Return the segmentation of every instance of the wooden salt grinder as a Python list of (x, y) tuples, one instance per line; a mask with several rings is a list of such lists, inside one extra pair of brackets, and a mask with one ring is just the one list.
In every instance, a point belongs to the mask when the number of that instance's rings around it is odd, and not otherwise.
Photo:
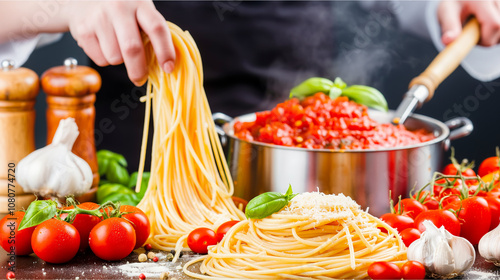
[(13, 179), (14, 172), (7, 170), (11, 167), (16, 166), (19, 161), (30, 153), (35, 150), (34, 130), (35, 122), (35, 115), (34, 106), (39, 90), (39, 79), (37, 74), (32, 70), (25, 68), (14, 68), (14, 62), (10, 60), (5, 60), (1, 62), (0, 77), (0, 185), (0, 201), (2, 201), (2, 205), (0, 213), (6, 213), (7, 207), (7, 198), (9, 191), (14, 191), (17, 199), (16, 208), (25, 207), (27, 203), (34, 199), (34, 195), (20, 195), (24, 192), (17, 182), (13, 182), (15, 187), (10, 187), (8, 183), (13, 183), (8, 179)]
[(99, 178), (94, 135), (95, 111), (94, 105), (96, 98), (96, 92), (101, 88), (101, 78), (97, 71), (87, 66), (78, 66), (75, 58), (67, 58), (64, 62), (64, 66), (56, 66), (44, 72), (41, 78), (42, 89), (46, 93), (47, 109), (46, 115), (47, 119), (47, 143), (51, 143), (56, 130), (59, 124), (60, 120), (70, 117), (74, 118), (78, 127), (80, 133), (73, 147), (72, 152), (87, 161), (91, 168), (93, 173), (93, 179), (92, 188), (97, 187), (99, 182)]

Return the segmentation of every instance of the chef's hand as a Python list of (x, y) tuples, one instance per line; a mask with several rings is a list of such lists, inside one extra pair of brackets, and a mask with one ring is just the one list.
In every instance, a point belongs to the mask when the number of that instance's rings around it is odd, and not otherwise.
[(463, 1), (458, 0), (454, 1), (443, 1), (439, 4), (438, 13), (438, 17), (442, 31), (442, 42), (447, 45), (457, 38), (462, 29), (462, 25), (469, 16), (475, 16), (480, 24), (481, 32), (481, 38), (479, 44), (483, 46), (492, 46), (500, 43), (500, 1)]
[(77, 1), (68, 3), (66, 15), (69, 29), (74, 38), (89, 57), (99, 66), (125, 64), (130, 80), (138, 86), (143, 84), (147, 79), (147, 68), (144, 47), (141, 38), (140, 30), (144, 31), (151, 41), (159, 63), (165, 72), (169, 73), (174, 69), (175, 52), (171, 36), (165, 19), (156, 9), (152, 1)]

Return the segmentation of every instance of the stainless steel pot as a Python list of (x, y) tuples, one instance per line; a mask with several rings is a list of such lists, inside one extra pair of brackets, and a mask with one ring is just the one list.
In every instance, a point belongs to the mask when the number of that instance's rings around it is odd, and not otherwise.
[[(406, 196), (412, 188), (421, 188), (431, 179), (433, 173), (441, 167), (444, 153), (449, 147), (450, 141), (466, 136), (472, 132), (473, 126), (469, 119), (462, 117), (456, 118), (444, 123), (422, 115), (414, 114), (404, 123), (409, 130), (424, 128), (433, 132), (436, 138), (430, 141), (409, 146), (378, 150), (354, 150), (338, 151), (287, 147), (256, 142), (250, 142), (239, 139), (234, 136), (233, 126), (235, 121), (255, 121), (255, 114), (247, 114), (234, 119), (221, 113), (215, 113), (213, 117), (223, 144), (235, 186), (235, 195), (248, 200), (261, 193), (269, 191), (285, 192), (290, 183), (295, 193), (307, 192), (319, 190), (325, 193), (343, 193), (352, 197), (364, 208), (368, 207), (371, 214), (380, 215), (389, 211), (389, 190), (396, 199), (399, 195)], [(369, 116), (381, 123), (388, 123), (392, 119), (394, 112), (385, 113), (371, 110)]]

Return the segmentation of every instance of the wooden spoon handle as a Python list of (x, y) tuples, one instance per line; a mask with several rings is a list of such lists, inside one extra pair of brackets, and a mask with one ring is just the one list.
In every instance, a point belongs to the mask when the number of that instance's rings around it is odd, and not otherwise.
[(456, 39), (440, 52), (427, 68), (418, 76), (411, 80), (409, 87), (419, 84), (427, 87), (429, 91), (429, 95), (425, 101), (429, 101), (433, 96), (435, 90), (443, 80), (449, 76), (460, 64), (461, 62), (479, 41), (480, 37), (480, 26), (476, 18), (471, 18), (464, 27), (462, 32), (457, 39)]

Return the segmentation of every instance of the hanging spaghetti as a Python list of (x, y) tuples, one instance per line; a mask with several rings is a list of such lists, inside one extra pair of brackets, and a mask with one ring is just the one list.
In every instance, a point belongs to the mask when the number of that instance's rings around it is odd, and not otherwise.
[[(208, 255), (189, 262), (184, 267), (184, 272), (189, 276), (201, 279), (243, 278), (252, 279), (305, 279), (366, 278), (368, 266), (375, 261), (390, 261), (402, 263), (406, 258), (406, 248), (397, 232), (385, 223), (365, 212), (350, 198), (343, 195), (325, 195), (319, 192), (299, 194), (282, 210), (264, 219), (251, 219), (239, 222), (230, 229), (219, 243), (209, 249)], [(190, 271), (189, 266), (199, 261), (203, 261), (200, 267), (201, 274)], [(382, 233), (379, 227), (385, 228), (388, 233)]]
[(203, 87), (203, 78), (201, 58), (197, 47), (191, 35), (172, 23), (168, 23), (176, 51), (176, 64), (172, 73), (167, 74), (162, 71), (156, 59), (151, 43), (146, 39), (145, 46), (149, 72), (147, 94), (144, 99), (146, 103), (146, 112), (142, 147), (138, 178), (142, 178), (144, 167), (149, 121), (152, 106), (154, 126), (151, 161), (151, 176), (147, 190), (138, 207), (144, 211), (152, 223), (151, 234), (148, 241), (155, 249), (166, 250), (176, 249), (175, 261), (185, 244), (185, 238), (194, 228), (207, 227), (215, 230), (219, 224), (229, 220), (240, 220), (245, 218), (243, 212), (235, 206), (231, 198), (233, 191), (233, 184), (211, 114), (208, 102)]

